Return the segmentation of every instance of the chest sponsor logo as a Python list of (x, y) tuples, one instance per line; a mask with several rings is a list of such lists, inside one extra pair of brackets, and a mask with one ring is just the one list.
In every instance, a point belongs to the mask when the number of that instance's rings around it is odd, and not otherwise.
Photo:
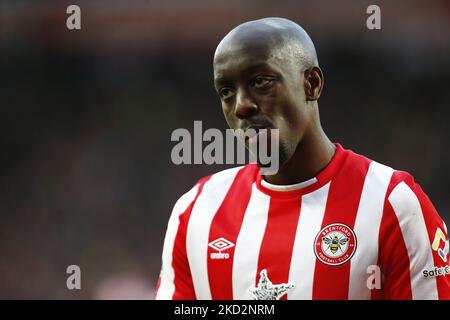
[(208, 246), (217, 251), (218, 252), (214, 252), (210, 253), (210, 258), (213, 259), (229, 259), (229, 253), (223, 252), (233, 247), (234, 243), (222, 237), (215, 240), (209, 243)]
[(314, 251), (318, 260), (327, 265), (334, 266), (341, 265), (349, 261), (355, 253), (357, 245), (357, 240), (354, 231), (346, 225), (341, 223), (335, 223), (325, 226), (317, 235), (314, 244)]

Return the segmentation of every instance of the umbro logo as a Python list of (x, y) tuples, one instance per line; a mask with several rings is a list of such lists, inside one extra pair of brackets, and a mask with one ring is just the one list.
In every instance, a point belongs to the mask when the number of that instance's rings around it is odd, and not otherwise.
[(229, 259), (229, 254), (225, 252), (226, 253), (222, 252), (234, 246), (234, 244), (228, 240), (222, 237), (215, 240), (209, 243), (208, 246), (212, 248), (217, 251), (210, 254), (210, 258), (213, 259)]

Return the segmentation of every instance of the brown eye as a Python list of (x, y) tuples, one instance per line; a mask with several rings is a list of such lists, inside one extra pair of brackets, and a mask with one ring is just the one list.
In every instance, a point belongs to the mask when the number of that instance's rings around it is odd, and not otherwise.
[(272, 78), (264, 77), (256, 77), (254, 81), (254, 87), (259, 89), (260, 88), (266, 88), (264, 87), (269, 86), (272, 84), (273, 80)]
[(234, 93), (231, 89), (227, 88), (222, 88), (219, 92), (220, 97), (225, 100), (226, 99), (227, 99), (233, 96), (234, 94)]

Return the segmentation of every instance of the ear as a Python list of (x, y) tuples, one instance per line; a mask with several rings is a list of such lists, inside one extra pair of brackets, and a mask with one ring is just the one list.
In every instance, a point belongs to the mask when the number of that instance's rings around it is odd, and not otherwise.
[(322, 71), (319, 67), (315, 66), (306, 70), (304, 73), (304, 88), (306, 97), (306, 101), (313, 101), (318, 100), (321, 94), (323, 88), (324, 82), (324, 77)]

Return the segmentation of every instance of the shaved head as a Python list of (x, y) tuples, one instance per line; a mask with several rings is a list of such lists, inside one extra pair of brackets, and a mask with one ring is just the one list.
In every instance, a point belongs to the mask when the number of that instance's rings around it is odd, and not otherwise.
[(318, 61), (314, 45), (311, 39), (304, 29), (292, 21), (282, 18), (266, 18), (257, 20), (246, 22), (236, 27), (227, 34), (218, 45), (215, 54), (215, 60), (220, 59), (222, 55), (228, 53), (232, 50), (236, 50), (245, 51), (249, 49), (258, 51), (268, 59), (286, 63), (299, 67), (301, 71), (308, 69), (314, 66), (318, 66)]
[[(323, 74), (319, 66), (314, 44), (303, 28), (288, 19), (278, 18), (265, 18), (244, 23), (231, 30), (221, 41), (217, 47), (214, 57), (214, 86), (220, 98), (223, 112), (229, 126), (233, 129), (246, 129), (250, 128), (267, 129), (279, 129), (279, 150), (281, 167), (287, 162), (300, 150), (300, 146), (322, 135), (317, 102), (322, 91), (324, 80)], [(296, 166), (294, 159), (291, 165)]]

